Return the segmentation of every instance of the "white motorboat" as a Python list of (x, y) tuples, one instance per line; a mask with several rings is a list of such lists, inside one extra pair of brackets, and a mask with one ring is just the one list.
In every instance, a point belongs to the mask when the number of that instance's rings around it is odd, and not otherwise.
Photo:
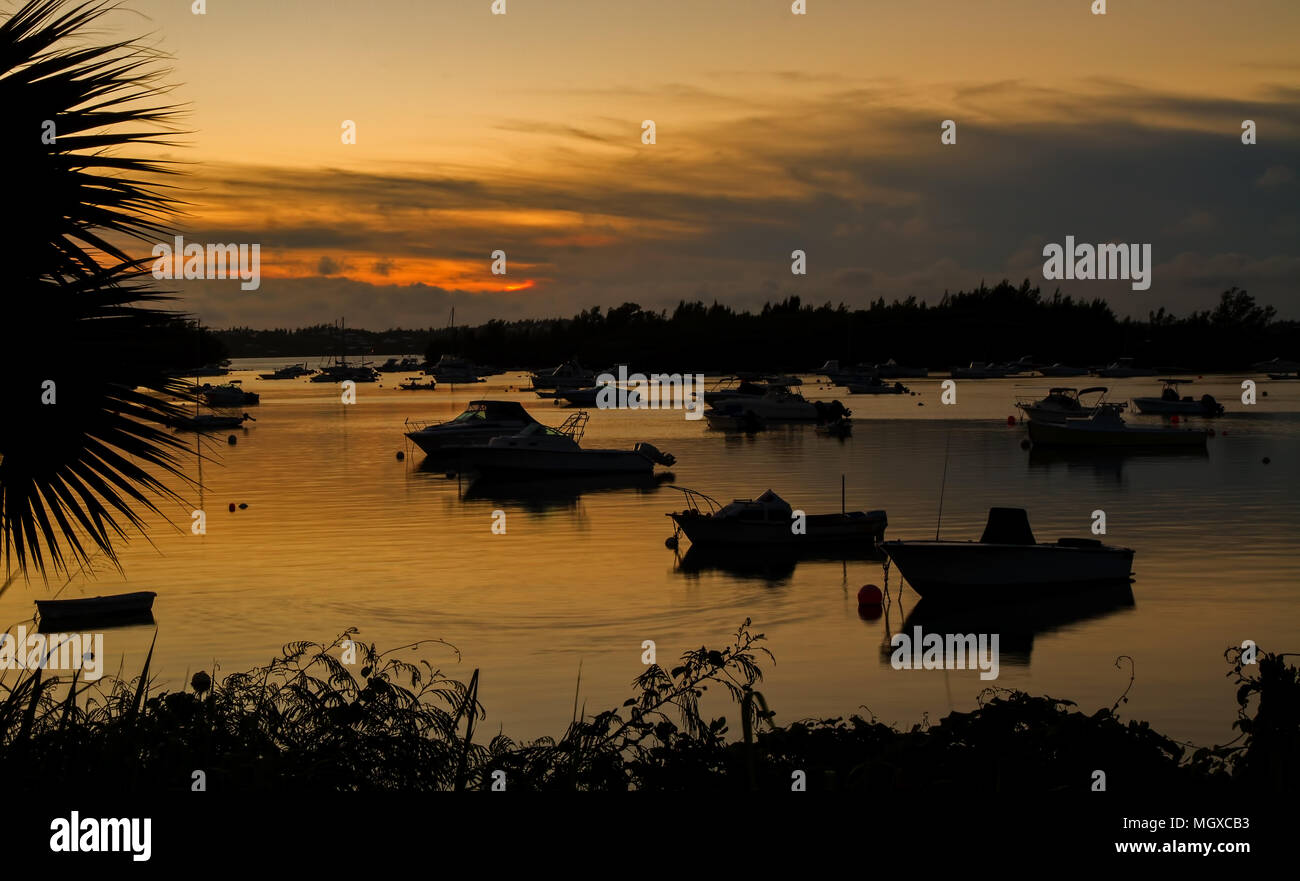
[(1129, 581), (1134, 553), (1133, 549), (1104, 545), (1099, 540), (1063, 538), (1054, 543), (1037, 543), (1033, 534), (1024, 508), (990, 508), (984, 533), (979, 541), (922, 540), (886, 541), (880, 545), (915, 591), (928, 600), (957, 600), (986, 601), (987, 595), (971, 592), (992, 588), (1029, 588), (1046, 590)]
[[(1090, 416), (1102, 403), (1105, 395), (1108, 391), (1108, 387), (1091, 387), (1080, 390), (1070, 387), (1052, 387), (1046, 397), (1038, 400), (1017, 400), (1016, 407), (1022, 410), (1031, 421), (1050, 422), (1063, 422), (1066, 418)], [(1098, 399), (1091, 402), (1081, 400), (1085, 395), (1098, 394)]]
[(1179, 384), (1192, 383), (1190, 379), (1165, 378), (1160, 380), (1164, 385), (1160, 397), (1141, 397), (1133, 398), (1133, 402), (1138, 411), (1144, 414), (1161, 415), (1180, 415), (1213, 417), (1222, 416), (1226, 409), (1213, 396), (1206, 394), (1197, 399), (1191, 396), (1179, 396)]
[[(886, 513), (882, 510), (846, 512), (804, 516), (801, 531), (795, 531), (796, 522), (791, 505), (769, 489), (755, 499), (735, 500), (725, 506), (699, 491), (673, 486), (685, 494), (688, 505), (683, 511), (666, 514), (695, 546), (761, 546), (859, 543), (871, 548), (882, 538), (887, 525)], [(708, 510), (701, 509), (702, 502)]]
[(671, 466), (677, 461), (671, 454), (663, 453), (649, 443), (638, 443), (632, 450), (583, 448), (580, 444), (589, 416), (584, 410), (569, 417), (561, 427), (555, 428), (535, 422), (516, 434), (493, 438), (486, 446), (445, 448), (444, 452), (464, 467), (488, 476), (531, 474), (650, 474), (656, 465)]
[(1035, 445), (1058, 446), (1121, 448), (1206, 448), (1208, 434), (1205, 430), (1182, 429), (1162, 426), (1136, 426), (1127, 424), (1119, 414), (1119, 407), (1109, 404), (1101, 404), (1092, 414), (1048, 422), (1031, 419), (1028, 425), (1029, 437)]
[(415, 422), (408, 419), (406, 436), (428, 455), (440, 454), (449, 446), (461, 447), (487, 444), (493, 438), (516, 434), (537, 422), (520, 403), (513, 401), (478, 400), (470, 402), (466, 410), (451, 420), (439, 423)]

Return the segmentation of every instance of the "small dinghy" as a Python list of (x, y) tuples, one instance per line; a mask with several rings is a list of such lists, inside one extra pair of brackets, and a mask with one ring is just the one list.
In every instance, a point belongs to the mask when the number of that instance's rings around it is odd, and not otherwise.
[(40, 615), (39, 628), (43, 632), (74, 627), (101, 626), (116, 624), (146, 623), (152, 619), (152, 606), (157, 593), (150, 591), (136, 592), (87, 598), (59, 600), (35, 600)]

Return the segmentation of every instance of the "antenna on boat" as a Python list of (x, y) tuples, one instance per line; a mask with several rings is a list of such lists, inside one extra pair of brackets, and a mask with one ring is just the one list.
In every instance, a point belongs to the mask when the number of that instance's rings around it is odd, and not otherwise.
[(938, 541), (939, 539), (944, 497), (946, 486), (946, 477), (948, 469), (949, 453), (951, 434), (950, 429), (946, 439), (945, 448), (945, 457), (938, 514), (936, 525), (936, 531), (935, 540)]
[(842, 472), (841, 479), (841, 513), (843, 517), (846, 513), (845, 492), (845, 476)]

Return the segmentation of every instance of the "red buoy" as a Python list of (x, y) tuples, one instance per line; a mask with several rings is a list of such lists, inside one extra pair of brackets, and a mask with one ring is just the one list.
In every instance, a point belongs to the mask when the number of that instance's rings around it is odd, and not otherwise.
[(861, 587), (857, 595), (859, 606), (867, 606), (880, 605), (883, 601), (883, 594), (878, 586), (872, 584), (868, 584)]
[(1171, 423), (1176, 425), (1180, 423), (1180, 418), (1178, 414), (1171, 415)]
[(236, 506), (234, 503), (230, 503), (228, 507), (230, 512), (234, 512), (236, 510)]
[(1012, 415), (1007, 416), (1007, 426), (1016, 426), (1016, 418)]

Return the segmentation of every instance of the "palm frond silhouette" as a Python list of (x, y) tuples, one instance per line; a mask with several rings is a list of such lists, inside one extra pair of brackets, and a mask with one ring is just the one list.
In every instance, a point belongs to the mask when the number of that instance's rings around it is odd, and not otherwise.
[(145, 144), (169, 146), (178, 107), (163, 103), (161, 56), (136, 41), (95, 43), (91, 29), (114, 5), (107, 3), (30, 0), (0, 22), (0, 168), (6, 169), (5, 230), (0, 239), (0, 523), (6, 571), (62, 571), (100, 552), (116, 563), (119, 543), (131, 530), (144, 531), (144, 516), (165, 501), (180, 501), (167, 477), (185, 481), (178, 457), (189, 445), (158, 423), (174, 417), (187, 387), (165, 373), (185, 335), (183, 316), (160, 307), (168, 294), (153, 288), (146, 259), (131, 259), (127, 247), (171, 238), (170, 225), (183, 207), (174, 188), (158, 181), (177, 172), (176, 165), (139, 156)]

